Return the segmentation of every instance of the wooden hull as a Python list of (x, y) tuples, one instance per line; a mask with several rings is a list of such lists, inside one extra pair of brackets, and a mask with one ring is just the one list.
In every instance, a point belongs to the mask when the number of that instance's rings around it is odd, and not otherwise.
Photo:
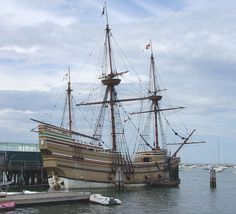
[(134, 161), (128, 163), (123, 154), (118, 153), (113, 153), (95, 145), (82, 143), (74, 140), (71, 133), (59, 128), (58, 129), (46, 126), (47, 125), (39, 125), (39, 133), (40, 149), (42, 154), (44, 167), (47, 171), (49, 178), (49, 186), (56, 189), (90, 188), (104, 188), (120, 186), (139, 186), (150, 185), (165, 180), (172, 181), (179, 180), (178, 173), (179, 158), (171, 159), (167, 157), (165, 150), (158, 150), (146, 151), (137, 153)]

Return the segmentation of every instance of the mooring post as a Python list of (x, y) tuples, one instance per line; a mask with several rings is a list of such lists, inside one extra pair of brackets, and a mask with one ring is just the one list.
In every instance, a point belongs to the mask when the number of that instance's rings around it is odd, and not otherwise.
[(214, 168), (213, 166), (210, 170), (210, 187), (212, 188), (216, 188), (216, 173)]
[(122, 169), (120, 168), (122, 167), (118, 167), (116, 173), (115, 180), (116, 190), (119, 192), (123, 192), (124, 190), (124, 173)]

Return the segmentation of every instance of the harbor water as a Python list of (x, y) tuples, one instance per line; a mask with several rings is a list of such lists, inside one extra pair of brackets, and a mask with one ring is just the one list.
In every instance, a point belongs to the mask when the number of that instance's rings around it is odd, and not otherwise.
[(181, 171), (180, 170), (181, 183), (178, 188), (146, 188), (142, 187), (129, 189), (122, 193), (116, 193), (111, 190), (93, 190), (94, 193), (101, 193), (108, 196), (114, 196), (122, 200), (122, 205), (112, 206), (104, 206), (87, 202), (44, 206), (40, 206), (17, 208), (13, 211), (6, 212), (10, 214), (21, 213), (38, 213), (49, 214), (54, 213), (58, 214), (62, 213), (67, 214), (81, 213), (88, 214), (90, 213), (95, 214), (107, 214), (111, 213), (118, 214), (135, 214), (152, 213), (165, 214), (169, 213), (180, 214), (219, 214), (231, 214), (236, 213), (236, 205), (235, 201), (236, 195), (236, 168), (229, 168), (220, 173), (216, 174), (217, 187), (214, 189), (210, 189), (210, 182), (209, 171), (198, 167), (193, 169), (185, 168)]

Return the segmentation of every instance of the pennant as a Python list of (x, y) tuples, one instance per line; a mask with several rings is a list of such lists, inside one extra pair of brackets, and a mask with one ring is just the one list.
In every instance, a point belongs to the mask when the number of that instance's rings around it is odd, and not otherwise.
[(147, 50), (150, 48), (151, 44), (150, 43), (146, 45), (145, 48)]
[(68, 73), (66, 73), (63, 78), (62, 81), (69, 79), (68, 78)]
[(105, 13), (105, 6), (103, 6), (103, 8), (102, 12), (100, 16), (101, 18)]

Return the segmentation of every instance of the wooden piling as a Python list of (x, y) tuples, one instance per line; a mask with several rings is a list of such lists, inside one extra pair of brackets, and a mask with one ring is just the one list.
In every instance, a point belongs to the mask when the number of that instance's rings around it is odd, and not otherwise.
[(214, 168), (212, 167), (210, 170), (210, 187), (212, 188), (216, 188), (216, 173)]

